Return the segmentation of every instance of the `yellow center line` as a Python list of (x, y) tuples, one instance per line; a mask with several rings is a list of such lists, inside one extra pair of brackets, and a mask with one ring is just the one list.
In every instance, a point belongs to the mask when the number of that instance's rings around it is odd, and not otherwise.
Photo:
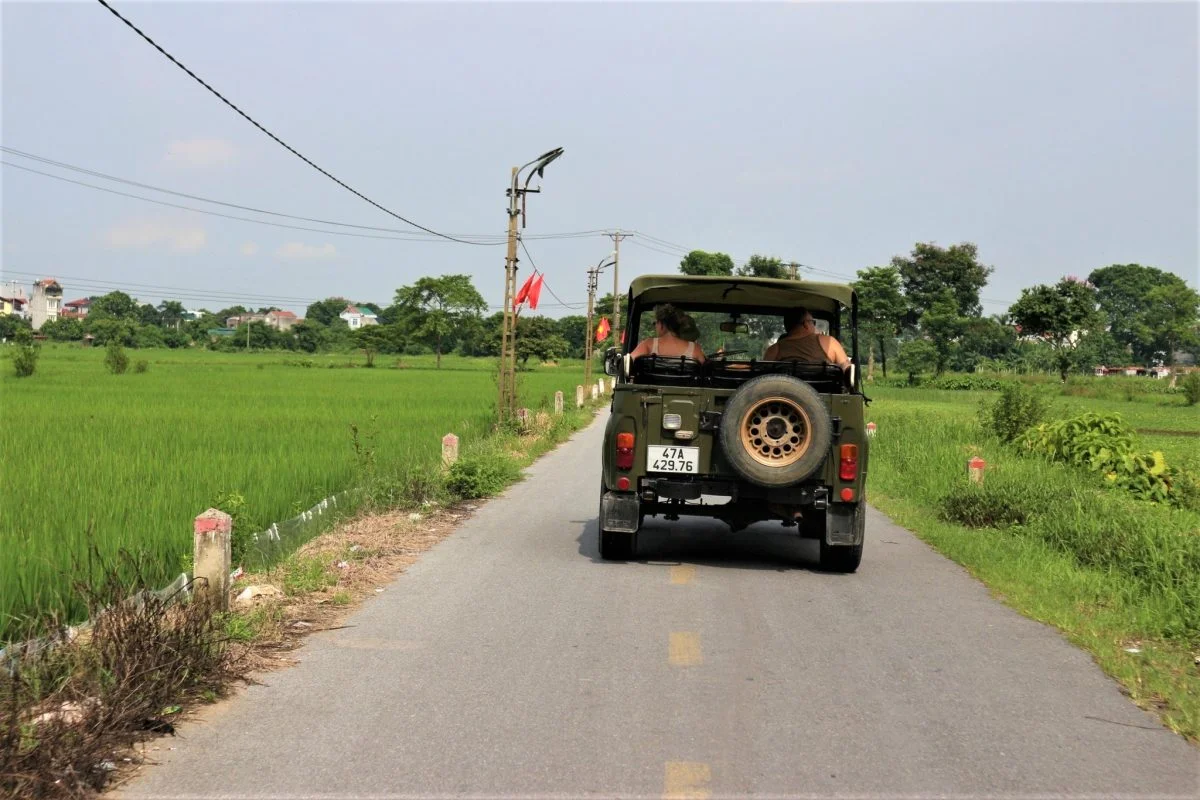
[(691, 565), (677, 565), (670, 567), (670, 583), (673, 585), (681, 585), (690, 584), (694, 579), (696, 572), (696, 567)]
[(701, 651), (699, 634), (692, 632), (672, 632), (669, 637), (668, 655), (671, 666), (685, 667), (700, 665), (703, 660)]
[(707, 763), (697, 762), (666, 762), (665, 767), (663, 799), (668, 800), (707, 800), (712, 796), (708, 786), (711, 780), (711, 769)]

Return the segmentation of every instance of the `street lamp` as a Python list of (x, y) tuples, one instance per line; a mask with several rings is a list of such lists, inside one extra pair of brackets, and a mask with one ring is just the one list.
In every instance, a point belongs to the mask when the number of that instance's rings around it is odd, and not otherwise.
[[(501, 417), (512, 415), (516, 399), (516, 318), (513, 300), (516, 293), (517, 251), (519, 237), (517, 220), (519, 216), (522, 228), (526, 225), (525, 200), (527, 193), (540, 193), (540, 187), (530, 188), (530, 184), (534, 176), (543, 177), (545, 168), (563, 154), (564, 149), (556, 148), (521, 166), (512, 168), (511, 183), (507, 191), (509, 202), (508, 212), (509, 218), (500, 366), (498, 408)], [(523, 185), (520, 181), (522, 173), (526, 175)]]

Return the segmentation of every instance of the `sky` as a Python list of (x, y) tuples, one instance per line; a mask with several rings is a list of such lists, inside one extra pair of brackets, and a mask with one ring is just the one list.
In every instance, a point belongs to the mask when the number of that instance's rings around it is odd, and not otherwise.
[[(565, 149), (528, 200), (526, 243), (548, 286), (540, 311), (573, 314), (586, 299), (585, 271), (613, 250), (603, 233), (567, 238), (536, 238), (566, 232), (624, 230), (619, 277), (677, 270), (681, 251), (695, 248), (727, 252), (740, 262), (756, 252), (811, 266), (807, 277), (836, 281), (910, 251), (916, 241), (973, 242), (994, 273), (983, 293), (985, 313), (1001, 313), (1024, 287), (1118, 262), (1153, 265), (1198, 283), (1198, 4), (795, 3), (783, 4), (114, 2), (114, 6), (235, 104), (320, 166), (389, 209), (439, 232), (502, 237), (509, 170), (557, 146)], [(308, 302), (333, 295), (388, 305), (396, 288), (427, 274), (469, 273), (491, 307), (502, 304), (504, 248), (429, 241), (244, 212), (120, 184), (5, 153), (2, 161), (160, 201), (318, 230), (273, 227), (148, 203), (5, 166), (0, 168), (3, 280), (58, 277), (70, 299), (121, 288), (147, 302), (178, 297), (189, 308), (275, 305), (302, 313)], [(0, 8), (2, 56), (0, 139), (6, 147), (157, 187), (288, 214), (383, 228), (406, 227), (324, 177), (240, 118), (95, 2), (5, 3)], [(532, 268), (522, 253), (521, 278)]]

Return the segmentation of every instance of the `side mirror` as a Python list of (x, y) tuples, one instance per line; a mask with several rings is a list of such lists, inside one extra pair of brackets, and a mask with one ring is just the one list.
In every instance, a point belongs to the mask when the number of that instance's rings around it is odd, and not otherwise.
[(607, 375), (615, 377), (619, 375), (620, 369), (620, 355), (619, 348), (615, 347), (610, 347), (606, 349), (604, 357), (604, 370)]

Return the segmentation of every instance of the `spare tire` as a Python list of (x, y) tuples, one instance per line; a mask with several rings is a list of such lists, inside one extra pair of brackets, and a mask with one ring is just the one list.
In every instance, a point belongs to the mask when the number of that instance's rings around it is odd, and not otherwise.
[(761, 487), (776, 488), (792, 486), (806, 479), (819, 469), (827, 457), (832, 440), (832, 419), (820, 395), (808, 384), (794, 377), (783, 375), (764, 375), (746, 382), (729, 398), (721, 418), (719, 437), (726, 459), (739, 476)]

